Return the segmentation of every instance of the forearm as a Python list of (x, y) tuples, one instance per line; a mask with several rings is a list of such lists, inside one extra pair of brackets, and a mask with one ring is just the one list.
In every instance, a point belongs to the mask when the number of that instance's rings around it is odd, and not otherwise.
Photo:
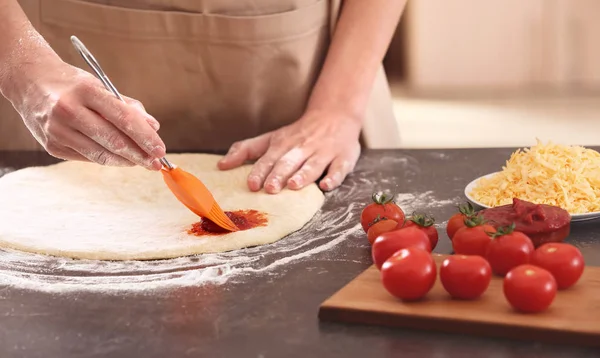
[(350, 113), (353, 117), (362, 118), (365, 111), (376, 74), (382, 62), (406, 3), (406, 0), (345, 0), (337, 26), (322, 70), (311, 96), (308, 109), (340, 109)]
[(10, 99), (22, 92), (18, 88), (17, 82), (21, 80), (20, 75), (26, 72), (27, 68), (32, 64), (50, 59), (57, 59), (58, 57), (38, 32), (34, 28), (16, 0), (5, 0), (0, 2), (0, 92), (6, 97)]

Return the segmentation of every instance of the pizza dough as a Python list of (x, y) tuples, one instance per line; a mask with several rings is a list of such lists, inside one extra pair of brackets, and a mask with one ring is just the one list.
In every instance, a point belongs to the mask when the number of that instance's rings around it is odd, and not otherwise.
[(228, 171), (219, 171), (216, 165), (221, 156), (200, 154), (173, 154), (168, 156), (170, 161), (200, 178), (209, 189), (224, 210), (253, 209), (267, 213), (268, 223), (264, 226), (218, 236), (197, 236), (188, 234), (186, 230), (201, 219), (181, 204), (168, 189), (161, 174), (138, 167), (122, 168), (101, 166), (93, 163), (63, 162), (52, 166), (27, 168), (0, 177), (0, 246), (29, 252), (74, 258), (108, 260), (161, 259), (213, 252), (219, 252), (272, 243), (303, 227), (323, 205), (324, 195), (315, 184), (298, 191), (289, 190), (273, 195), (263, 192), (252, 192), (247, 188), (246, 179), (251, 167), (250, 165)]

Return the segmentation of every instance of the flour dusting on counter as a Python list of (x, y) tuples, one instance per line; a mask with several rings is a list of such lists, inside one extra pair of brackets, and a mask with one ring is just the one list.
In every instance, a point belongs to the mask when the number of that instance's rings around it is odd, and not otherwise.
[[(360, 250), (369, 250), (360, 225), (360, 214), (365, 205), (371, 202), (372, 193), (380, 190), (399, 193), (399, 184), (408, 182), (405, 175), (418, 175), (420, 168), (417, 160), (409, 156), (383, 156), (378, 159), (369, 158), (360, 162), (354, 174), (350, 175), (340, 188), (326, 194), (326, 199), (322, 208), (304, 228), (272, 244), (220, 253), (198, 255), (173, 259), (148, 261), (113, 261), (79, 260), (40, 255), (9, 250), (0, 250), (0, 287), (5, 286), (55, 293), (85, 291), (108, 293), (131, 292), (151, 292), (155, 290), (192, 286), (250, 282), (253, 277), (282, 277), (296, 263), (310, 261), (346, 261), (357, 262), (356, 257), (340, 255), (342, 246), (351, 246)], [(432, 191), (418, 192), (403, 192), (397, 194), (396, 201), (407, 214), (416, 211), (440, 211), (459, 202), (460, 198), (438, 200)], [(383, 163), (386, 170), (379, 170)]]
[(433, 208), (439, 208), (439, 207), (455, 205), (461, 201), (461, 197), (450, 199), (439, 200), (435, 198), (432, 191), (427, 191), (423, 193), (402, 193), (397, 195), (395, 202), (402, 208), (405, 213), (409, 214), (415, 211), (426, 211)]
[(277, 275), (296, 262), (309, 259), (315, 255), (323, 255), (325, 259), (336, 260), (335, 247), (360, 230), (359, 217), (361, 208), (354, 204), (332, 207), (337, 202), (351, 202), (346, 196), (353, 191), (346, 188), (343, 193), (339, 191), (326, 194), (328, 199), (323, 207), (303, 229), (272, 244), (221, 253), (198, 255), (173, 259), (145, 261), (113, 261), (79, 260), (26, 253), (13, 250), (0, 250), (0, 285), (47, 292), (96, 291), (108, 292), (125, 291), (142, 291), (209, 284), (223, 284), (229, 281), (243, 282), (248, 275)]
[(11, 172), (15, 171), (15, 169), (11, 167), (0, 167), (0, 177)]
[(436, 159), (446, 160), (450, 157), (449, 154), (442, 152), (433, 152), (429, 154), (432, 157)]

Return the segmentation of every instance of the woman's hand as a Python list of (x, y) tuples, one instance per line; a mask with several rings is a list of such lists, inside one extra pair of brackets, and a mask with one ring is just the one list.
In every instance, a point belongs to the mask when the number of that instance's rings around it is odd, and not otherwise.
[(256, 160), (247, 180), (250, 190), (259, 191), (264, 187), (266, 192), (273, 194), (278, 193), (285, 187), (295, 190), (300, 189), (316, 181), (327, 169), (327, 174), (319, 183), (320, 188), (327, 191), (337, 188), (354, 168), (360, 154), (359, 136), (361, 129), (361, 121), (342, 112), (309, 110), (304, 116), (294, 123), (271, 132), (233, 144), (227, 154), (219, 163), (219, 169), (226, 170), (241, 166), (248, 160)]
[(90, 74), (63, 62), (31, 24), (17, 1), (0, 1), (0, 91), (14, 106), (33, 135), (49, 154), (62, 159), (96, 162), (102, 164), (120, 166), (140, 165), (150, 169), (160, 170), (161, 166), (157, 159), (165, 154), (165, 145), (156, 132), (159, 126), (157, 121), (147, 114), (140, 104), (130, 99), (128, 104), (123, 103), (103, 87), (100, 81)]
[(224, 170), (240, 166), (247, 160), (257, 160), (248, 178), (248, 185), (251, 190), (257, 191), (264, 187), (268, 193), (276, 193), (286, 186), (292, 189), (299, 189), (317, 180), (327, 168), (327, 175), (318, 185), (324, 190), (331, 190), (339, 186), (347, 175), (353, 170), (360, 153), (359, 136), (362, 126), (362, 117), (365, 113), (376, 73), (379, 68), (407, 0), (388, 1), (384, 0), (345, 0), (322, 71), (311, 94), (306, 113), (301, 119), (290, 125), (263, 135), (234, 144), (227, 155), (219, 163), (219, 168)]
[(19, 97), (11, 99), (15, 107), (19, 112), (29, 130), (50, 155), (67, 160), (88, 161), (111, 166), (128, 166), (139, 165), (151, 170), (159, 170), (161, 165), (157, 158), (165, 156), (165, 146), (157, 133), (160, 124), (145, 111), (144, 107), (137, 101), (127, 98), (128, 103), (123, 103), (110, 92), (104, 88), (101, 82), (91, 74), (61, 61), (55, 61), (34, 67), (30, 73), (19, 76), (22, 84)]

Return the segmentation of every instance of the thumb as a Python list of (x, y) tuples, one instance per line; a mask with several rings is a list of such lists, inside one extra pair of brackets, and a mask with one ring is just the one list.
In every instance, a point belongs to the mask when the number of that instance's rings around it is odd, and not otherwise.
[(266, 153), (270, 142), (270, 132), (259, 136), (239, 142), (234, 143), (230, 148), (228, 152), (218, 163), (218, 168), (221, 170), (229, 170), (243, 165), (246, 160), (256, 160)]
[(148, 124), (156, 131), (158, 131), (160, 127), (160, 123), (151, 115), (147, 113), (145, 108), (141, 102), (132, 98), (126, 96), (122, 96), (128, 104), (135, 108), (144, 115)]

